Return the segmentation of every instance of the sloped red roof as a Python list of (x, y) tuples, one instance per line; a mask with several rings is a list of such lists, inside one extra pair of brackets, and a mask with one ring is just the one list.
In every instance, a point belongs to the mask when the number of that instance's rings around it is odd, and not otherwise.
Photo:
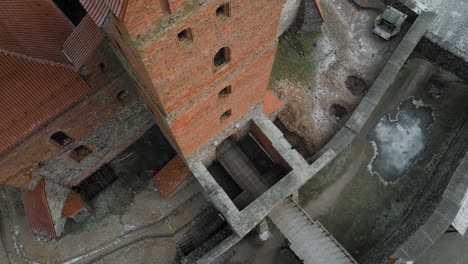
[(22, 142), (26, 138), (45, 126), (57, 116), (75, 105), (87, 95), (91, 89), (77, 73), (70, 67), (46, 63), (37, 62), (27, 57), (18, 56), (0, 52), (0, 79), (1, 83), (0, 96), (0, 153), (9, 150)]
[(74, 216), (78, 213), (83, 209), (86, 207), (84, 205), (78, 196), (74, 191), (70, 191), (64, 206), (63, 210), (63, 214), (69, 218)]
[(67, 59), (61, 51), (61, 47), (67, 38), (73, 31), (73, 26), (58, 8), (51, 0), (0, 0), (0, 49), (44, 60), (62, 63), (68, 63)]
[(268, 90), (267, 89), (265, 96), (264, 103), (262, 111), (267, 116), (281, 109), (284, 105), (272, 91)]
[(97, 26), (89, 15), (86, 15), (84, 19), (83, 19), (63, 45), (63, 50), (68, 57), (76, 68), (80, 68), (88, 57), (91, 56), (96, 49), (104, 38), (104, 33), (101, 28)]
[(111, 11), (118, 17), (122, 19), (124, 16), (128, 0), (80, 0), (80, 2), (97, 25), (101, 27), (105, 21), (108, 15)]
[(177, 154), (173, 159), (166, 164), (160, 171), (156, 173), (152, 180), (153, 183), (160, 192), (164, 198), (168, 197), (180, 187), (184, 182), (190, 178), (192, 174), (189, 168), (185, 164), (181, 158)]
[(45, 182), (43, 178), (39, 181), (34, 190), (22, 190), (23, 204), (25, 213), (31, 233), (38, 235), (50, 237), (55, 239), (56, 235), (54, 225), (46, 196), (45, 187)]

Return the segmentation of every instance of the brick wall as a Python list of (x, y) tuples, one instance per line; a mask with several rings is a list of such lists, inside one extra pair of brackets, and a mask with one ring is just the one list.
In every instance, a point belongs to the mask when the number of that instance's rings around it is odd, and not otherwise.
[[(267, 0), (247, 1), (243, 0), (219, 1), (190, 1), (168, 0), (169, 12), (163, 3), (148, 4), (144, 1), (133, 1), (129, 3), (124, 21), (126, 29), (119, 28), (119, 32), (125, 32), (124, 42), (119, 44), (126, 55), (131, 69), (143, 88), (142, 93), (159, 121), (163, 121), (163, 129), (173, 140), (184, 157), (188, 156), (225, 129), (234, 121), (263, 100), (264, 92), (267, 88), (276, 49), (276, 36), (283, 0)], [(230, 47), (230, 63), (220, 68), (214, 67), (213, 58), (221, 47)], [(193, 41), (180, 41), (177, 34), (189, 27), (192, 32)], [(220, 5), (229, 3), (229, 17), (216, 15), (216, 10)], [(232, 85), (232, 95), (222, 99), (218, 98), (218, 92), (228, 85)], [(221, 123), (219, 116), (230, 108), (233, 115)], [(120, 22), (115, 20), (111, 24), (106, 26), (109, 30)], [(114, 29), (113, 37), (118, 40), (118, 35)], [(146, 76), (138, 76), (140, 71), (144, 72)]]
[(125, 21), (127, 21), (134, 26), (129, 27), (130, 34), (134, 37), (145, 32), (150, 29), (154, 27), (155, 22), (160, 18), (166, 15), (170, 14), (170, 9), (169, 5), (168, 0), (149, 1), (141, 0), (135, 0), (131, 1), (128, 1), (127, 10), (125, 16)]
[[(17, 187), (25, 187), (34, 179), (32, 176), (33, 172), (45, 165), (65, 151), (70, 148), (71, 144), (63, 148), (54, 143), (50, 140), (50, 136), (58, 131), (62, 131), (75, 141), (76, 141), (104, 122), (112, 117), (123, 108), (138, 95), (132, 84), (126, 76), (121, 77), (124, 71), (114, 56), (106, 43), (102, 43), (100, 47), (96, 52), (85, 64), (79, 72), (82, 77), (93, 90), (89, 97), (84, 101), (59, 117), (48, 126), (25, 142), (25, 143), (6, 156), (0, 159), (0, 184), (6, 184)], [(117, 94), (124, 89), (129, 90), (129, 95), (125, 100), (121, 101), (117, 99)]]
[(165, 0), (169, 2), (169, 6), (171, 13), (175, 13), (181, 10), (188, 5), (190, 5), (194, 3), (194, 0)]
[[(182, 148), (182, 152), (187, 156), (193, 152), (199, 147), (229, 126), (228, 125), (236, 120), (253, 107), (262, 101), (269, 82), (270, 73), (275, 54), (276, 48), (271, 50), (246, 67), (239, 73), (231, 76), (221, 84), (201, 101), (186, 110), (181, 115), (174, 119), (171, 125), (179, 144)], [(231, 85), (232, 93), (224, 98), (219, 98), (218, 92), (228, 85)], [(229, 108), (232, 114), (228, 119), (221, 121), (220, 116)]]
[(251, 122), (250, 125), (251, 131), (252, 133), (260, 144), (261, 144), (263, 148), (273, 160), (277, 163), (281, 165), (285, 168), (289, 170), (292, 170), (291, 166), (287, 163), (281, 155), (275, 148), (272, 144), (272, 143), (259, 127), (253, 122)]
[[(216, 8), (225, 1), (215, 1), (191, 13), (183, 20), (168, 27), (166, 31), (152, 35), (150, 33), (142, 35), (138, 50), (152, 80), (154, 89), (150, 92), (159, 96), (164, 111), (169, 115), (178, 115), (177, 111), (199, 99), (207, 89), (210, 89), (215, 82), (226, 77), (231, 72), (251, 61), (260, 54), (272, 48), (272, 43), (276, 41), (276, 31), (282, 6), (275, 1), (268, 1), (271, 5), (263, 1), (236, 1), (230, 1), (230, 18), (217, 19), (215, 14)], [(220, 48), (228, 46), (231, 51), (231, 62), (218, 72), (213, 65), (213, 58)], [(177, 34), (186, 28), (191, 28), (193, 33), (193, 42), (183, 45), (179, 43)], [(129, 29), (133, 26), (126, 24)]]

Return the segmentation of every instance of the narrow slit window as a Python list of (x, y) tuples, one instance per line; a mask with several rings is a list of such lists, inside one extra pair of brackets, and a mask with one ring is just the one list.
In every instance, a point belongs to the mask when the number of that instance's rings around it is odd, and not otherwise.
[(100, 71), (104, 73), (106, 71), (105, 67), (106, 68), (104, 63), (99, 63), (98, 66), (100, 70)]
[(221, 5), (216, 9), (216, 16), (219, 20), (220, 19), (226, 18), (230, 16), (230, 5), (229, 3), (225, 3)]
[(127, 98), (129, 94), (128, 90), (122, 90), (117, 94), (117, 98), (119, 101), (123, 101), (126, 97)]
[(232, 113), (231, 109), (229, 109), (220, 116), (220, 120), (223, 121), (229, 118), (232, 114)]
[(72, 139), (67, 135), (64, 132), (60, 131), (55, 133), (50, 137), (51, 141), (62, 147), (64, 147), (71, 143), (72, 141)]
[(187, 44), (192, 42), (193, 41), (193, 37), (192, 30), (191, 28), (187, 28), (179, 33), (178, 34), (177, 36), (180, 44)]
[(80, 146), (74, 149), (70, 152), (70, 158), (74, 161), (78, 163), (79, 163), (93, 152), (91, 149), (83, 145)]
[(214, 65), (218, 67), (227, 64), (230, 60), (230, 49), (227, 47), (223, 47), (217, 52), (214, 58)]
[(224, 88), (218, 93), (218, 97), (221, 98), (225, 98), (231, 94), (232, 90), (231, 91), (231, 86), (228, 86)]

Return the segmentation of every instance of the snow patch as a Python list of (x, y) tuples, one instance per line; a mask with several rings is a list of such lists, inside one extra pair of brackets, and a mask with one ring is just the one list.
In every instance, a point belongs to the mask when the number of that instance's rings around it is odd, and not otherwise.
[(415, 100), (412, 98), (402, 102), (398, 108), (398, 112), (395, 119), (392, 119), (389, 114), (383, 116), (369, 132), (368, 137), (374, 149), (374, 155), (368, 166), (369, 171), (380, 176), (386, 183), (395, 181), (401, 176), (405, 174), (416, 160), (421, 156), (425, 149), (428, 135), (427, 129), (433, 121), (432, 110), (429, 106), (424, 105), (422, 101)]

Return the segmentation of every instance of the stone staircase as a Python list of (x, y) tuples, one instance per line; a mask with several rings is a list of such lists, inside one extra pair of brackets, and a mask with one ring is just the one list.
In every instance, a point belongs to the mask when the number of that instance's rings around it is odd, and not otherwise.
[(272, 221), (291, 243), (290, 248), (294, 251), (297, 256), (307, 264), (358, 264), (352, 257), (331, 235), (319, 222), (315, 222), (309, 218), (305, 212), (295, 203), (291, 199), (287, 199), (283, 202), (268, 215)]

